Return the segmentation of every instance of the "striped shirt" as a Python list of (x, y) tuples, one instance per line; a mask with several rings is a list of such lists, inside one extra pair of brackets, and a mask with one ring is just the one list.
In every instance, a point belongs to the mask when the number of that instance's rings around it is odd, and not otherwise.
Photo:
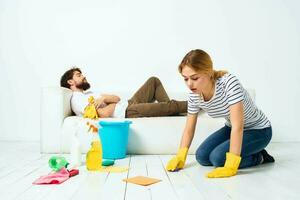
[(215, 89), (213, 97), (208, 101), (204, 101), (201, 95), (191, 92), (189, 93), (188, 100), (188, 113), (193, 114), (197, 114), (201, 109), (208, 113), (212, 118), (225, 118), (227, 126), (231, 127), (229, 106), (230, 106), (239, 102), (243, 102), (244, 114), (244, 130), (255, 129), (261, 129), (266, 128), (271, 126), (270, 122), (262, 111), (256, 107), (249, 94), (243, 87), (239, 81), (234, 75), (228, 73), (223, 76), (217, 79), (215, 83)]

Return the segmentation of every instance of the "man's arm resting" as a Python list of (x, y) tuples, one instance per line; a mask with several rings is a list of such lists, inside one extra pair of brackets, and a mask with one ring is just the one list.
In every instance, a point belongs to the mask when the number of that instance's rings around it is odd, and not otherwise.
[(104, 94), (100, 96), (104, 99), (104, 103), (108, 104), (113, 103), (118, 103), (120, 101), (120, 97), (115, 95), (112, 95)]
[(116, 103), (112, 103), (103, 108), (98, 108), (97, 111), (99, 117), (102, 118), (107, 118), (112, 117), (115, 109)]
[(102, 108), (110, 104), (118, 103), (120, 101), (120, 97), (119, 97), (115, 95), (101, 95), (100, 97), (96, 99), (94, 104), (96, 108), (97, 109)]

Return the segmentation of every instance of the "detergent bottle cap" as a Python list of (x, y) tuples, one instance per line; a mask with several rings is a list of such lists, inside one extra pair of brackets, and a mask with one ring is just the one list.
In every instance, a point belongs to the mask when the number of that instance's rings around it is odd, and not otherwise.
[(92, 141), (92, 148), (96, 149), (100, 149), (101, 148), (101, 144), (100, 140), (96, 140)]
[(65, 158), (61, 156), (54, 156), (50, 158), (48, 163), (49, 163), (50, 168), (55, 171), (58, 171), (64, 167), (67, 168), (68, 164), (69, 164)]

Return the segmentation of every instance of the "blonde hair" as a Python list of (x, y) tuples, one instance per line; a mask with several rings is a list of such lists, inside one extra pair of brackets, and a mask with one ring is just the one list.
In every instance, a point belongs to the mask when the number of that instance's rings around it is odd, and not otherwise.
[(213, 63), (210, 56), (204, 51), (199, 49), (194, 49), (196, 50), (192, 50), (188, 53), (185, 56), (181, 62), (178, 68), (179, 72), (182, 73), (182, 69), (187, 66), (194, 70), (194, 71), (204, 73), (210, 76), (212, 80), (213, 81), (214, 81), (221, 77), (228, 72), (224, 70), (214, 70), (213, 67)]

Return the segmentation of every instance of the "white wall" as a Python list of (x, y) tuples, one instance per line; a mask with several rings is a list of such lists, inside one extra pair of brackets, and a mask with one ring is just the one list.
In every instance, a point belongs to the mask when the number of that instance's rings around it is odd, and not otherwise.
[(133, 0), (113, 0), (109, 1), (91, 0), (84, 1), (66, 0), (43, 1), (39, 0), (0, 0), (0, 61), (1, 73), (0, 84), (2, 88), (0, 103), (0, 140), (39, 140), (39, 114), (40, 90), (42, 86), (58, 85), (61, 74), (71, 66), (76, 65), (81, 67), (94, 88), (112, 92), (127, 91), (131, 93), (151, 75), (155, 75), (161, 78), (168, 91), (187, 91), (176, 68), (183, 57), (190, 49), (201, 48), (210, 53), (217, 69), (226, 69), (238, 76), (245, 87), (256, 89), (258, 106), (265, 112), (272, 122), (274, 133), (274, 141), (300, 141), (299, 127), (298, 126), (300, 109), (298, 104), (300, 97), (299, 81), (300, 27), (299, 1), (261, 0), (197, 0), (191, 1), (153, 0), (149, 1)]

